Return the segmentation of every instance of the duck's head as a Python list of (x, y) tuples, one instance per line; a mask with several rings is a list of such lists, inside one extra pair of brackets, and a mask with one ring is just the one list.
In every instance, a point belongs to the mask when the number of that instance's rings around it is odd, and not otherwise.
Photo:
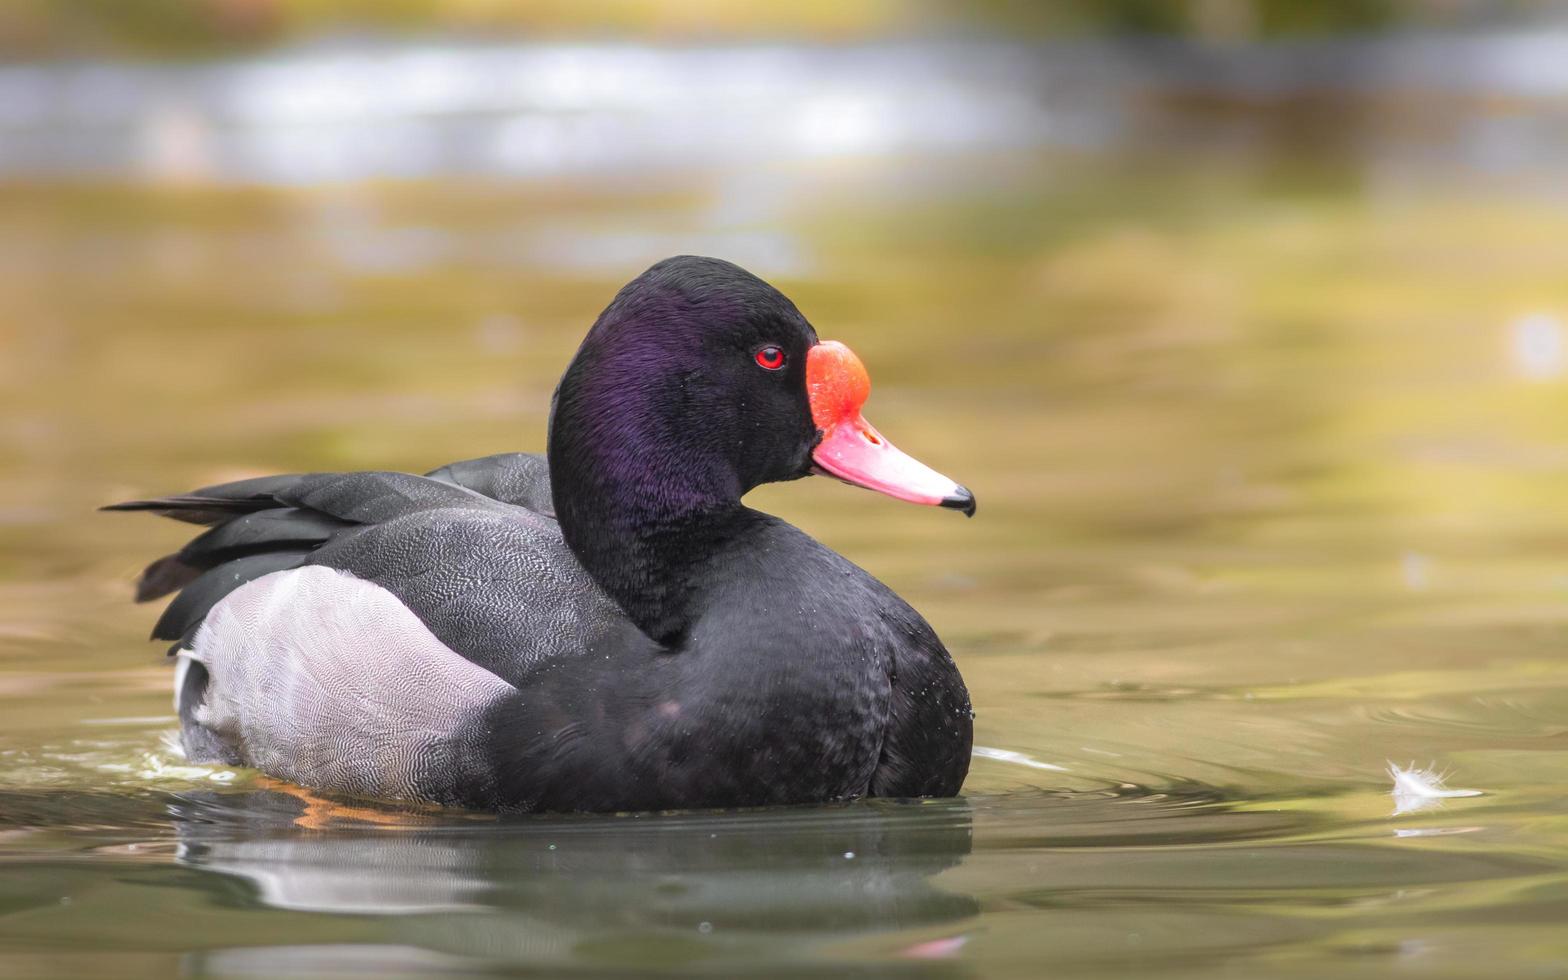
[(681, 255), (660, 262), (626, 285), (596, 321), (562, 379), (554, 402), (549, 451), (557, 510), (564, 517), (596, 489), (615, 494), (623, 505), (642, 516), (684, 514), (733, 505), (746, 492), (760, 484), (820, 473), (904, 500), (974, 512), (974, 497), (967, 489), (895, 448), (860, 413), (869, 391), (869, 376), (860, 361), (844, 344), (821, 340), (792, 302), (768, 284), (728, 261)]

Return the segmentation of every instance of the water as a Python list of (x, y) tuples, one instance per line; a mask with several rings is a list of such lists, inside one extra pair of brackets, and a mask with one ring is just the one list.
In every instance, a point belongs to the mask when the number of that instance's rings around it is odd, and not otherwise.
[[(1568, 972), (1568, 505), (1563, 483), (1568, 216), (1552, 184), (1556, 104), (1508, 103), (1500, 126), (1535, 137), (1527, 155), (1433, 152), (1434, 146), (1487, 147), (1489, 108), (1454, 110), (1474, 125), (1402, 135), (1394, 123), (1315, 142), (1321, 108), (1144, 101), (1088, 114), (1103, 133), (1136, 116), (1142, 135), (1092, 145), (1031, 134), (1007, 142), (774, 145), (774, 158), (507, 177), (439, 166), (411, 182), (296, 186), (286, 173), (215, 184), (189, 172), (52, 185), (14, 174), (0, 191), (0, 965), (5, 976), (589, 974), (1348, 976), (1557, 976)], [(981, 511), (973, 522), (815, 480), (759, 490), (754, 504), (785, 516), (879, 575), (926, 614), (953, 650), (973, 691), (980, 748), (963, 799), (711, 814), (520, 818), (324, 805), (250, 772), (187, 765), (169, 750), (168, 670), (128, 587), (139, 566), (182, 540), (180, 527), (91, 510), (109, 501), (269, 471), (370, 467), (422, 468), (492, 451), (541, 447), (549, 390), (584, 329), (619, 283), (660, 254), (690, 249), (730, 255), (777, 279), (825, 335), (854, 345), (874, 378), (868, 417), (901, 446), (976, 489)], [(1393, 798), (1388, 763), (1436, 768), (1479, 796), (1428, 801)], [(1344, 109), (1365, 122), (1383, 112), (1354, 93)], [(1505, 171), (1454, 167), (1483, 156)]]

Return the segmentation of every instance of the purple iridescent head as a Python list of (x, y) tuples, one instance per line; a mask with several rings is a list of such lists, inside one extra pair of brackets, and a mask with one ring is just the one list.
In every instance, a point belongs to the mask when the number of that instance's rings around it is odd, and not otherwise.
[(634, 522), (724, 510), (757, 485), (820, 472), (906, 500), (973, 510), (969, 492), (895, 449), (859, 415), (870, 385), (859, 360), (840, 343), (819, 344), (815, 331), (791, 301), (767, 283), (729, 262), (707, 257), (681, 256), (661, 261), (624, 287), (596, 321), (560, 382), (553, 409), (549, 453), (556, 508), (565, 526), (588, 506), (614, 511)]

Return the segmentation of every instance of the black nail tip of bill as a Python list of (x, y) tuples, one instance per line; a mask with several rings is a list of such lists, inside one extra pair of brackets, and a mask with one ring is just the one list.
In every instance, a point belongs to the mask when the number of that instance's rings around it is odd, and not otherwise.
[(959, 510), (963, 512), (966, 517), (973, 517), (977, 506), (973, 493), (963, 486), (957, 486), (955, 493), (944, 498), (941, 502), (942, 507)]

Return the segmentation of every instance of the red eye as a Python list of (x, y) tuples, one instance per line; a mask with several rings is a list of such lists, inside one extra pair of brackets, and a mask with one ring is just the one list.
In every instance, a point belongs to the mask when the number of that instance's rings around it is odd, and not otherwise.
[(785, 365), (786, 355), (781, 348), (774, 346), (769, 346), (761, 349), (755, 354), (756, 363), (762, 367), (771, 371), (779, 370)]

